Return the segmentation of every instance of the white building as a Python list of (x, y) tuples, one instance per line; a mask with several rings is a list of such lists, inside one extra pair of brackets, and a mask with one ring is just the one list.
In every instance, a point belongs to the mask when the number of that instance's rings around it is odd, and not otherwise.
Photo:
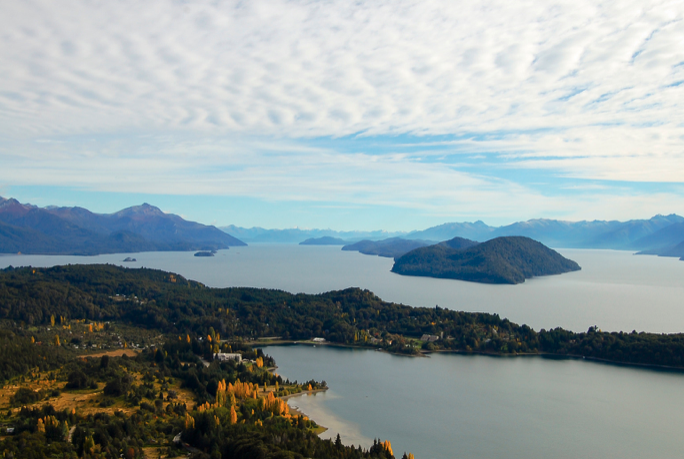
[(242, 361), (242, 355), (238, 353), (215, 353), (214, 355), (214, 359), (219, 359), (217, 360), (223, 361), (234, 360), (238, 362), (238, 363)]

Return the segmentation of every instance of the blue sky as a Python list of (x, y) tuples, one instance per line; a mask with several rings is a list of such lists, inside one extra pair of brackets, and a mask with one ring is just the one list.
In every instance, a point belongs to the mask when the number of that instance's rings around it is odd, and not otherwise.
[(0, 13), (0, 195), (39, 205), (78, 205), (103, 213), (146, 202), (193, 220), (220, 225), (406, 230), (418, 229), (449, 221), (479, 220), (495, 225), (537, 217), (575, 220), (647, 218), (657, 213), (684, 213), (684, 5), (674, 1), (635, 2), (381, 1), (176, 1), (166, 0), (98, 2), (26, 0), (2, 4)]

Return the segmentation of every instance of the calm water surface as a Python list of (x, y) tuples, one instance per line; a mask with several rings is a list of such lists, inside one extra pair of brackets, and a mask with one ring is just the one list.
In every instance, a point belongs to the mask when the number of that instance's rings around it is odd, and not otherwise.
[[(71, 263), (111, 263), (133, 267), (143, 266), (175, 272), (213, 287), (245, 286), (282, 289), (291, 292), (317, 293), (350, 287), (369, 289), (385, 300), (416, 306), (439, 306), (459, 310), (497, 313), (517, 323), (525, 323), (536, 329), (561, 327), (581, 332), (594, 325), (604, 330), (671, 332), (684, 332), (684, 262), (677, 259), (648, 256), (635, 256), (628, 252), (596, 250), (558, 250), (565, 256), (577, 261), (582, 267), (582, 271), (533, 279), (518, 285), (487, 285), (453, 280), (400, 276), (389, 272), (394, 261), (390, 259), (340, 251), (339, 247), (285, 245), (253, 245), (218, 252), (214, 258), (195, 257), (190, 252), (159, 252), (106, 255), (92, 257), (0, 255), (0, 266), (49, 266)], [(137, 258), (136, 263), (122, 263), (127, 255)]]
[[(558, 361), (539, 358), (501, 358), (439, 354), (428, 358), (399, 357), (372, 351), (291, 346), (267, 348), (276, 359), (282, 375), (302, 381), (312, 378), (328, 381), (331, 391), (290, 401), (330, 430), (329, 435), (341, 434), (346, 443), (369, 445), (375, 436), (391, 440), (396, 453), (413, 452), (419, 459), (442, 458), (619, 458), (680, 458), (684, 449), (684, 374), (650, 371), (569, 360)], [(417, 306), (441, 306), (459, 310), (492, 312), (538, 329), (559, 326), (581, 332), (594, 324), (605, 330), (684, 332), (684, 262), (669, 258), (634, 256), (628, 252), (584, 250), (559, 250), (564, 255), (578, 262), (584, 268), (579, 272), (533, 279), (516, 286), (487, 285), (449, 280), (399, 276), (389, 272), (393, 260), (340, 251), (339, 247), (312, 247), (289, 245), (253, 245), (218, 252), (214, 258), (199, 258), (188, 252), (120, 254), (89, 257), (0, 255), (0, 266), (49, 266), (72, 263), (109, 263), (132, 267), (149, 267), (175, 272), (213, 287), (244, 286), (281, 289), (292, 292), (316, 293), (356, 286), (371, 290), (385, 300)], [(128, 255), (139, 260), (133, 264), (121, 262)]]
[(651, 371), (572, 360), (554, 360), (532, 357), (504, 358), (434, 353), (430, 358), (401, 357), (375, 351), (303, 346), (270, 346), (264, 351), (275, 357), (281, 375), (301, 381), (313, 378), (326, 381), (331, 389), (325, 393), (293, 398), (288, 402), (331, 429), (323, 435), (332, 438), (339, 432), (344, 442), (368, 447), (374, 437), (391, 440), (395, 454), (412, 451), (418, 459), (458, 458), (681, 458), (684, 450), (684, 393), (684, 374)]

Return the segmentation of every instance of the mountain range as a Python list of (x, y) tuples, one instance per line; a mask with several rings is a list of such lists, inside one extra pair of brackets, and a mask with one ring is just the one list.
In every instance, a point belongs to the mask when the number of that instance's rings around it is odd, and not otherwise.
[(146, 204), (127, 208), (112, 214), (98, 214), (79, 207), (39, 207), (0, 197), (0, 253), (59, 254), (91, 255), (95, 254), (156, 251), (214, 250), (247, 244), (213, 226), (187, 221), (177, 215), (164, 213), (159, 208)]
[[(523, 236), (531, 238), (551, 247), (562, 248), (581, 248), (627, 250), (666, 256), (674, 256), (676, 246), (684, 241), (684, 217), (674, 214), (669, 215), (657, 215), (649, 219), (630, 220), (625, 222), (601, 220), (573, 222), (549, 219), (535, 219), (498, 227), (488, 225), (481, 221), (454, 223), (447, 223), (426, 229), (408, 232), (362, 231), (305, 230), (297, 229), (271, 230), (260, 228), (244, 228), (233, 226), (222, 228), (248, 242), (265, 242), (298, 243), (310, 238), (319, 238), (325, 236), (344, 239), (349, 245), (363, 241), (373, 241), (392, 240), (396, 246), (401, 240), (420, 241), (424, 243), (434, 243), (459, 237), (481, 242), (504, 236)], [(369, 251), (370, 244), (365, 242), (359, 246)], [(396, 256), (387, 251), (385, 256)]]
[(379, 230), (375, 231), (337, 231), (330, 229), (303, 229), (299, 228), (277, 229), (267, 229), (259, 227), (246, 228), (233, 225), (218, 228), (248, 243), (289, 243), (298, 244), (308, 239), (315, 239), (325, 237), (331, 237), (341, 239), (346, 243), (359, 241), (364, 239), (377, 240), (400, 236), (404, 236), (406, 232), (391, 232)]

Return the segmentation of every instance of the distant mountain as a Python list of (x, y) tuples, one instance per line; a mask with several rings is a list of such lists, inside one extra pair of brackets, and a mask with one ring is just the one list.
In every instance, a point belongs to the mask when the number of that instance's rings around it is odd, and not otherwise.
[(105, 253), (155, 251), (214, 249), (223, 249), (246, 244), (215, 227), (187, 221), (176, 215), (166, 214), (159, 209), (148, 204), (128, 208), (113, 214), (97, 214), (78, 207), (51, 207), (41, 208), (28, 204), (21, 204), (17, 200), (0, 198), (0, 253), (55, 254), (68, 254), (89, 255)]
[(347, 241), (337, 238), (326, 236), (318, 238), (310, 238), (303, 241), (298, 244), (300, 245), (343, 245), (347, 244)]
[(258, 227), (246, 228), (233, 225), (229, 225), (220, 229), (248, 243), (285, 243), (296, 244), (309, 238), (318, 238), (326, 236), (343, 239), (347, 241), (357, 241), (365, 239), (373, 240), (377, 240), (400, 236), (406, 234), (401, 232), (373, 231), (337, 231), (329, 229), (302, 229), (298, 228), (286, 229), (266, 229)]
[(413, 231), (407, 234), (404, 238), (411, 239), (441, 241), (452, 239), (456, 236), (477, 241), (484, 241), (492, 238), (492, 235), (496, 228), (487, 225), (481, 221), (477, 221), (472, 223), (468, 222), (458, 223), (447, 223), (419, 231)]
[(647, 220), (631, 220), (626, 222), (612, 221), (588, 221), (572, 222), (548, 219), (535, 219), (499, 227), (491, 227), (479, 221), (472, 223), (448, 223), (420, 231), (414, 231), (404, 237), (411, 239), (423, 239), (442, 240), (460, 237), (481, 241), (503, 236), (525, 236), (554, 247), (575, 248), (593, 248), (627, 250), (641, 250), (674, 245), (673, 239), (667, 237), (668, 231), (676, 232), (676, 227), (666, 230), (670, 226), (684, 223), (684, 218), (674, 214), (665, 216), (657, 215)]
[[(407, 253), (395, 261), (392, 272), (405, 275), (445, 278), (485, 283), (505, 284), (515, 284), (524, 282), (526, 278), (564, 273), (581, 269), (577, 263), (564, 257), (539, 242), (526, 237), (511, 236), (497, 238), (465, 248), (451, 248), (449, 242), (419, 248)], [(457, 246), (463, 243), (458, 240)]]
[(684, 222), (680, 222), (665, 227), (636, 241), (634, 244), (635, 247), (641, 250), (643, 254), (654, 254), (658, 255), (668, 251), (679, 244), (684, 241)]
[(672, 257), (679, 257), (680, 259), (684, 259), (684, 241), (675, 246), (667, 249), (664, 249), (658, 253), (659, 256)]
[(363, 254), (370, 255), (375, 255), (384, 257), (397, 258), (412, 250), (435, 243), (431, 241), (415, 240), (409, 240), (401, 238), (389, 238), (379, 241), (363, 240), (355, 243), (343, 246), (341, 250), (348, 251), (358, 251)]

